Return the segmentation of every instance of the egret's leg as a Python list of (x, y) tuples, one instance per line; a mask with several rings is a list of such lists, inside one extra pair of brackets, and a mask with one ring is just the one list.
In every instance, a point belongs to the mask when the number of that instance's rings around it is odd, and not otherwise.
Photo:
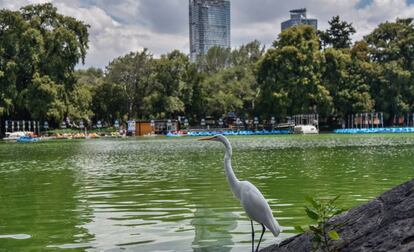
[(254, 229), (252, 220), (251, 220), (252, 234), (252, 252), (254, 252)]
[(256, 252), (258, 252), (258, 251), (261, 241), (266, 229), (264, 225), (262, 223), (262, 226), (263, 230), (262, 228), (261, 238), (260, 236), (259, 242), (256, 249)]

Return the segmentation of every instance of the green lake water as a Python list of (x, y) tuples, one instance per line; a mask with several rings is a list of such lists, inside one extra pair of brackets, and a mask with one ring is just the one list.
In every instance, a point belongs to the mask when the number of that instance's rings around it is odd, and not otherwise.
[[(195, 138), (177, 139), (156, 138), (145, 139), (106, 139), (83, 141), (53, 141), (30, 144), (0, 143), (0, 251), (248, 251), (250, 247), (250, 222), (237, 201), (230, 192), (223, 170), (223, 148), (219, 142), (197, 142)], [(293, 226), (310, 224), (304, 212), (305, 196), (332, 196), (341, 195), (338, 205), (344, 208), (350, 208), (366, 202), (383, 192), (414, 177), (414, 134), (388, 135), (357, 135), (349, 136), (329, 135), (310, 136), (233, 137), (233, 167), (239, 179), (253, 182), (263, 193), (284, 230), (278, 238), (273, 238), (270, 232), (266, 232), (262, 248), (294, 235)], [(256, 230), (261, 231), (258, 224)]]

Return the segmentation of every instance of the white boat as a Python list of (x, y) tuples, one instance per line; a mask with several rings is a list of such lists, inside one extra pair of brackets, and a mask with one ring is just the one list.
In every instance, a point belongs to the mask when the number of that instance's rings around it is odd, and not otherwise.
[(6, 137), (2, 139), (5, 141), (15, 141), (21, 137), (22, 137), (26, 136), (28, 132), (20, 131), (16, 131), (18, 132), (6, 132)]
[(297, 134), (318, 134), (319, 132), (319, 131), (315, 126), (311, 125), (298, 125), (294, 127), (294, 133)]

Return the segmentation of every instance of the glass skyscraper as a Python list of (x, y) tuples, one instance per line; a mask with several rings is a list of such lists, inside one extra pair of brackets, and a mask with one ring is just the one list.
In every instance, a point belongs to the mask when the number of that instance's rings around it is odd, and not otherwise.
[(282, 22), (281, 27), (282, 31), (290, 27), (300, 25), (302, 24), (309, 25), (313, 26), (316, 30), (317, 28), (317, 19), (308, 19), (307, 16), (306, 12), (307, 12), (306, 8), (302, 8), (304, 9), (299, 9), (291, 10), (290, 13), (291, 18), (289, 20)]
[(204, 55), (212, 46), (219, 46), (227, 48), (230, 48), (231, 44), (230, 35), (230, 27), (231, 23), (230, 18), (230, 0), (189, 0), (189, 17), (190, 39), (190, 56), (193, 61), (200, 55)]

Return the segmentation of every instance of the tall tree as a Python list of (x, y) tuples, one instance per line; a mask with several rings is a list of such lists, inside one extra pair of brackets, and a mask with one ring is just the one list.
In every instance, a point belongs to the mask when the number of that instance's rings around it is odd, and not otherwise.
[(132, 52), (126, 55), (113, 60), (106, 68), (106, 76), (105, 81), (109, 83), (113, 83), (120, 86), (124, 91), (126, 99), (125, 99), (124, 103), (128, 113), (128, 118), (145, 118), (149, 116), (151, 112), (147, 105), (152, 103), (152, 98), (150, 97), (156, 89), (155, 70), (154, 72), (155, 62), (152, 56), (147, 49), (145, 49), (139, 52)]
[[(28, 30), (30, 28), (19, 12), (15, 12), (7, 10), (0, 10), (0, 92), (0, 116), (10, 116), (16, 113), (20, 108), (17, 103), (17, 99), (21, 91), (30, 84), (34, 72), (31, 70), (36, 63), (37, 56), (35, 50), (22, 51), (21, 48), (28, 44), (24, 43), (24, 41), (29, 36), (23, 36), (23, 34), (29, 34)], [(24, 58), (27, 64), (19, 64)], [(23, 104), (18, 104), (22, 107), (23, 107)], [(32, 54), (28, 56), (29, 52)], [(26, 57), (23, 56), (24, 53)]]
[(351, 37), (356, 31), (352, 25), (352, 24), (345, 21), (341, 21), (339, 16), (335, 16), (328, 22), (330, 26), (325, 32), (320, 32), (320, 36), (323, 47), (332, 47), (337, 49), (346, 48), (350, 48), (352, 43)]
[(261, 59), (265, 51), (265, 47), (261, 45), (261, 43), (257, 40), (255, 40), (251, 42), (241, 46), (239, 48), (235, 49), (231, 52), (231, 56), (232, 60), (231, 59), (232, 66), (241, 66), (239, 65), (251, 66)]
[(230, 112), (236, 112), (239, 116), (244, 117), (252, 116), (254, 107), (254, 103), (256, 92), (253, 90), (256, 83), (255, 77), (251, 69), (247, 69), (242, 66), (235, 66), (237, 67), (228, 68), (206, 78), (203, 83), (203, 91), (205, 111), (206, 115), (214, 116), (216, 118), (224, 116)]
[(321, 70), (323, 59), (319, 47), (320, 42), (315, 30), (310, 26), (299, 26), (284, 30), (279, 36), (279, 39), (273, 43), (274, 48), (268, 50), (264, 57), (260, 62), (257, 75), (260, 92), (260, 111), (264, 114), (268, 116), (277, 114), (283, 117), (291, 114), (310, 113), (318, 113), (325, 115), (330, 113), (332, 102), (332, 98), (328, 90), (321, 81)]
[(364, 37), (364, 39), (367, 43), (370, 50), (371, 58), (374, 61), (380, 63), (385, 63), (393, 61), (397, 61), (405, 69), (414, 69), (414, 46), (413, 48), (414, 40), (414, 25), (412, 17), (407, 19), (398, 19), (394, 22), (388, 22), (382, 23), (370, 34)]
[(197, 63), (199, 67), (202, 71), (207, 73), (210, 74), (216, 73), (230, 66), (231, 66), (231, 49), (229, 48), (225, 48), (218, 46), (212, 46), (214, 47), (210, 48), (206, 54), (197, 58)]
[(59, 100), (58, 93), (63, 90), (63, 86), (57, 85), (47, 76), (40, 77), (40, 76), (37, 72), (32, 81), (29, 85), (22, 93), (25, 103), (26, 108), (30, 111), (31, 117), (40, 120), (44, 120), (49, 119), (57, 121), (63, 118), (61, 116), (65, 108), (64, 104)]
[[(14, 12), (0, 9), (0, 81), (2, 93), (0, 100), (0, 113), (17, 118), (34, 119), (44, 118), (57, 120), (68, 114), (68, 108), (70, 104), (69, 95), (75, 83), (74, 74), (74, 67), (80, 60), (84, 60), (88, 46), (88, 25), (71, 17), (64, 16), (58, 13), (56, 8), (50, 3), (38, 5), (31, 5), (24, 7), (19, 11)], [(38, 95), (29, 92), (37, 92), (35, 87), (46, 87), (48, 86), (53, 94), (57, 90), (57, 98), (64, 104), (63, 109), (59, 109), (52, 115), (45, 110), (28, 106), (27, 96), (34, 98)], [(39, 86), (39, 80), (45, 84)], [(56, 113), (61, 113), (58, 117)]]
[(116, 120), (123, 120), (125, 121), (129, 119), (128, 115), (128, 108), (125, 101), (129, 98), (127, 92), (122, 84), (112, 83), (105, 81), (93, 88), (92, 107), (92, 112), (93, 110), (95, 120), (103, 120), (112, 123)]
[(49, 75), (53, 81), (64, 84), (68, 88), (72, 87), (75, 83), (74, 76), (74, 70), (76, 65), (80, 61), (84, 63), (88, 46), (88, 25), (71, 17), (62, 15), (58, 13), (56, 7), (49, 3), (38, 5), (29, 5), (21, 9), (21, 14), (25, 20), (30, 24), (30, 27), (40, 32), (43, 39), (43, 46), (42, 54), (40, 58), (39, 71), (42, 75)]
[(323, 81), (330, 93), (333, 99), (334, 110), (332, 112), (332, 116), (338, 116), (343, 119), (346, 119), (346, 116), (354, 113), (369, 112), (374, 108), (374, 101), (371, 96), (370, 79), (368, 73), (371, 64), (367, 62), (359, 60), (358, 58), (353, 58), (349, 51), (340, 50), (332, 48), (329, 48), (324, 51), (324, 59)]
[(185, 94), (187, 84), (184, 82), (184, 78), (186, 70), (186, 67), (189, 63), (188, 57), (182, 53), (176, 50), (166, 55), (162, 55), (160, 59), (156, 60), (156, 65), (155, 70), (156, 74), (157, 90), (151, 95), (155, 95), (153, 111), (157, 113), (153, 116), (164, 118), (170, 118), (185, 113), (185, 105), (182, 99)]
[(373, 91), (373, 96), (375, 97), (377, 110), (387, 112), (390, 124), (394, 117), (400, 115), (404, 114), (414, 109), (414, 89), (412, 84), (414, 80), (414, 26), (412, 17), (407, 19), (398, 19), (394, 22), (386, 22), (379, 25), (371, 34), (367, 35), (364, 39), (366, 41), (370, 59), (377, 65), (375, 69), (376, 74), (373, 79), (372, 85)]
[(201, 116), (204, 116), (204, 109), (202, 87), (202, 83), (205, 77), (198, 69), (197, 64), (188, 62), (185, 67), (186, 68), (184, 73), (183, 80), (185, 84), (184, 88), (182, 91), (182, 100), (184, 104), (185, 108), (185, 115), (191, 120), (199, 120)]

